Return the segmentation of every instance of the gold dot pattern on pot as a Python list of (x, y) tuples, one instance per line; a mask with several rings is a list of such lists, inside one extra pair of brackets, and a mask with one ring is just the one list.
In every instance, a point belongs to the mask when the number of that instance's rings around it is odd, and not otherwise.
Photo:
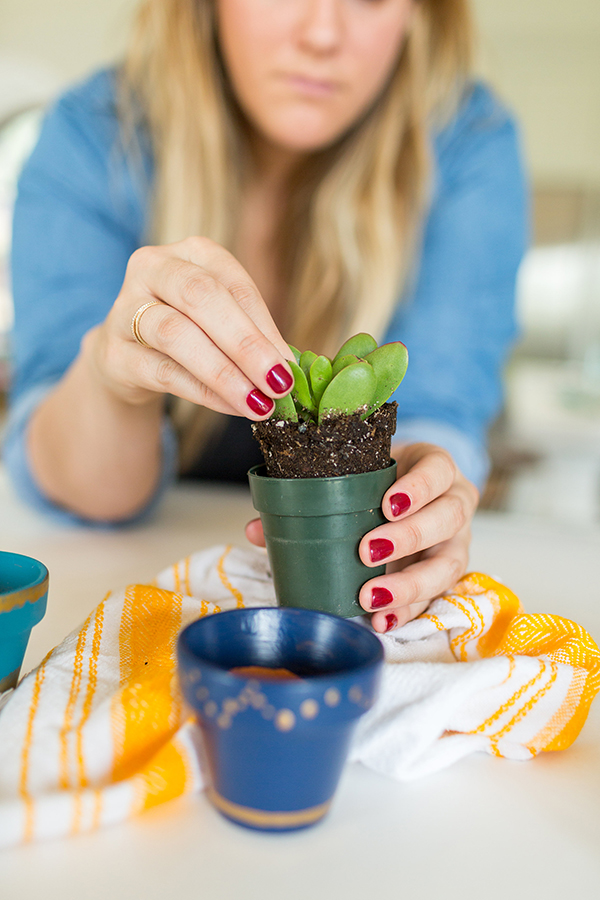
[(283, 732), (290, 731), (294, 727), (296, 719), (295, 714), (290, 710), (285, 708), (278, 711), (275, 717), (275, 725), (277, 729)]
[(318, 702), (310, 698), (303, 701), (300, 705), (300, 713), (303, 718), (307, 720), (311, 720), (315, 718), (318, 714), (319, 710)]
[[(268, 702), (268, 697), (260, 690), (261, 684), (251, 678), (237, 696), (225, 698), (220, 705), (209, 698), (209, 690), (203, 686), (198, 685), (194, 692), (198, 700), (206, 700), (203, 706), (203, 712), (206, 717), (215, 719), (218, 728), (227, 729), (231, 727), (236, 716), (250, 708), (259, 712), (264, 719), (272, 722), (279, 731), (284, 733), (292, 731), (297, 723), (297, 714), (288, 708), (278, 709)], [(298, 713), (305, 721), (313, 721), (320, 713), (320, 704), (315, 698), (306, 698), (300, 704)], [(324, 692), (323, 701), (326, 706), (333, 708), (339, 705), (342, 699), (340, 691), (334, 687), (330, 687)], [(365, 698), (360, 687), (356, 685), (349, 689), (348, 696), (351, 701), (358, 704), (364, 704)]]
[(341, 698), (339, 690), (336, 688), (330, 688), (325, 691), (324, 697), (324, 701), (326, 705), (330, 707), (334, 707), (338, 705)]

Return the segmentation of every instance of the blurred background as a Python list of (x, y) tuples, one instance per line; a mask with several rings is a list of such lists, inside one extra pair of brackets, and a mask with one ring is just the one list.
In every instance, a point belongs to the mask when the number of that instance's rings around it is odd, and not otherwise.
[[(506, 373), (506, 406), (492, 433), (493, 469), (482, 506), (577, 523), (600, 523), (600, 1), (592, 0), (473, 0), (480, 45), (477, 68), (519, 116), (533, 188), (533, 243), (520, 272), (518, 304), (522, 335)], [(36, 139), (41, 108), (64, 86), (120, 55), (136, 0), (103, 0), (95, 5), (75, 0), (2, 0), (0, 19), (0, 400), (8, 378), (8, 336), (12, 315), (6, 261), (9, 249), (11, 212), (18, 169)]]

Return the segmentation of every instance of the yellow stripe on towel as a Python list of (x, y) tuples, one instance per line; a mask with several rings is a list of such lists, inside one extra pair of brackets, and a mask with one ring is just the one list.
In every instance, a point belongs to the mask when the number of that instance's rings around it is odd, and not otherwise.
[(192, 778), (188, 770), (189, 766), (186, 752), (177, 739), (173, 738), (159, 750), (157, 754), (142, 768), (135, 780), (135, 811), (139, 812), (150, 808), (168, 800), (181, 796), (192, 782)]
[(232, 585), (227, 576), (224, 569), (224, 563), (226, 558), (232, 549), (232, 545), (228, 545), (218, 562), (217, 569), (219, 577), (224, 587), (229, 590), (236, 600), (237, 604), (237, 608), (245, 608), (242, 593)]
[(584, 670), (576, 669), (573, 673), (572, 681), (564, 701), (543, 729), (535, 735), (529, 746), (534, 752), (560, 750), (565, 749), (571, 745), (577, 737), (586, 720), (590, 705), (597, 691), (590, 689), (590, 674)]
[(120, 673), (121, 688), (113, 699), (111, 713), (111, 724), (115, 749), (112, 777), (115, 782), (129, 777), (141, 770), (164, 746), (181, 724), (181, 701), (175, 685), (175, 648), (177, 636), (181, 626), (182, 596), (173, 592), (144, 585), (137, 584), (127, 587), (119, 632)]
[(190, 577), (190, 556), (187, 556), (184, 561), (184, 573), (185, 591), (187, 596), (192, 596)]
[(544, 614), (522, 614), (514, 617), (495, 655), (512, 653), (530, 656), (546, 656), (554, 665), (561, 664), (573, 667), (573, 676), (566, 697), (553, 717), (528, 745), (533, 752), (565, 749), (572, 744), (579, 734), (587, 717), (591, 703), (600, 688), (600, 650), (589, 634), (578, 624), (562, 617)]
[[(485, 619), (475, 597), (483, 595), (492, 607), (493, 617), (487, 628), (484, 622), (478, 633), (475, 621), (471, 619), (472, 628), (461, 639), (461, 661), (466, 659), (465, 646), (468, 641), (477, 637), (477, 655), (482, 658), (492, 656), (505, 635), (516, 615), (524, 611), (519, 599), (509, 588), (483, 573), (472, 572), (466, 575), (456, 586), (453, 593), (459, 596), (476, 613), (479, 620)], [(445, 600), (451, 599), (446, 595)]]
[(97, 668), (100, 651), (101, 641), (104, 622), (104, 612), (107, 600), (110, 595), (110, 592), (97, 608), (95, 616), (91, 651), (88, 663), (88, 680), (83, 705), (81, 718), (75, 736), (77, 764), (78, 787), (87, 787), (88, 783), (86, 775), (83, 748), (83, 729), (89, 718), (97, 685)]
[(59, 785), (62, 790), (67, 790), (71, 785), (69, 761), (69, 740), (72, 736), (72, 729), (74, 712), (78, 697), (82, 679), (84, 654), (88, 631), (92, 616), (90, 613), (78, 634), (71, 683), (62, 727), (59, 736), (60, 749), (59, 754)]
[(34, 832), (34, 802), (28, 788), (29, 777), (30, 755), (33, 741), (34, 725), (39, 706), (41, 691), (45, 679), (46, 665), (52, 654), (52, 649), (46, 656), (36, 671), (24, 740), (21, 752), (21, 759), (19, 783), (19, 794), (25, 805), (25, 823), (23, 831), (23, 841), (28, 842), (32, 840)]

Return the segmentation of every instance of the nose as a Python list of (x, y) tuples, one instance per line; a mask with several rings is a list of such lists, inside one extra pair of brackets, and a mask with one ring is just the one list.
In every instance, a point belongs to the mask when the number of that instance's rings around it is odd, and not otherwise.
[(301, 0), (303, 9), (300, 17), (298, 32), (299, 41), (304, 48), (317, 55), (328, 55), (337, 50), (342, 42), (344, 27), (342, 4), (341, 0)]

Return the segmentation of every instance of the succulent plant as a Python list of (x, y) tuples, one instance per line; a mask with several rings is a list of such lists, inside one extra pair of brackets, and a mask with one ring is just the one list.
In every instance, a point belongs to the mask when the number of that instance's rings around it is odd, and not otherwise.
[(361, 419), (365, 419), (386, 402), (402, 381), (408, 365), (408, 353), (403, 343), (396, 342), (378, 346), (371, 334), (359, 333), (346, 341), (333, 359), (308, 351), (301, 352), (289, 345), (294, 358), (289, 361), (294, 377), (294, 386), (288, 396), (276, 400), (272, 418), (277, 420), (322, 422), (326, 418), (361, 413)]

